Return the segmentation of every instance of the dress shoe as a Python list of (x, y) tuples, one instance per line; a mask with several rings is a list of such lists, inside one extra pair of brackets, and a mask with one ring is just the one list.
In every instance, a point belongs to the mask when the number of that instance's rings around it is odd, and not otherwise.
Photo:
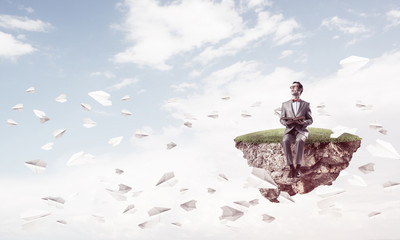
[(294, 175), (298, 178), (302, 177), (301, 176), (301, 172), (300, 167), (297, 167), (295, 171), (295, 174)]
[(289, 173), (288, 174), (288, 178), (294, 178), (296, 171), (294, 167), (290, 167)]

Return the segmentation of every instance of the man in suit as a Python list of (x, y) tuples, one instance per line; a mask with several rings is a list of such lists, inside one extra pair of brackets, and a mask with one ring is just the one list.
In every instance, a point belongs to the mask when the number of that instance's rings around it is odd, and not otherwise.
[[(290, 168), (290, 171), (288, 177), (292, 178), (301, 176), (300, 168), (303, 155), (305, 142), (308, 137), (308, 132), (307, 127), (313, 123), (313, 120), (311, 115), (310, 104), (299, 98), (303, 91), (303, 85), (299, 82), (295, 81), (290, 87), (291, 91), (292, 99), (283, 103), (281, 110), (281, 116), (280, 123), (286, 127), (283, 137), (282, 141), (282, 145), (287, 162)], [(296, 156), (296, 168), (294, 166), (291, 149), (291, 143), (295, 142)], [(291, 119), (297, 117), (304, 117), (303, 119), (293, 120)]]

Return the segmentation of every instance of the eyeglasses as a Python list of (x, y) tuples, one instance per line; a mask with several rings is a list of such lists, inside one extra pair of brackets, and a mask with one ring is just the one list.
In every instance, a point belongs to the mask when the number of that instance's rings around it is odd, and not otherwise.
[(290, 86), (290, 89), (299, 88), (299, 86), (297, 85), (292, 85), (294, 86)]

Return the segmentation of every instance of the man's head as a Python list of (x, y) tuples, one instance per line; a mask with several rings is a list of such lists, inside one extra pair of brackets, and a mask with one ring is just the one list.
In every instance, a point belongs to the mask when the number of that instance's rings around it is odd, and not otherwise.
[(300, 96), (302, 94), (303, 90), (303, 86), (300, 82), (294, 81), (290, 87), (292, 95), (296, 96)]

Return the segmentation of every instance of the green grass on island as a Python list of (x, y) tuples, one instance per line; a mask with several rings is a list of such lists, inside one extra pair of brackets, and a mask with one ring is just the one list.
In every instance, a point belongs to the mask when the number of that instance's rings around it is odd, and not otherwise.
[[(283, 135), (285, 128), (280, 128), (278, 129), (274, 129), (255, 132), (239, 136), (234, 139), (235, 142), (254, 143), (281, 143)], [(342, 134), (339, 138), (330, 138), (330, 136), (333, 132), (329, 129), (317, 128), (308, 128), (309, 132), (309, 135), (306, 143), (325, 142), (345, 142), (361, 140), (361, 138), (355, 135), (350, 134), (346, 133)]]

